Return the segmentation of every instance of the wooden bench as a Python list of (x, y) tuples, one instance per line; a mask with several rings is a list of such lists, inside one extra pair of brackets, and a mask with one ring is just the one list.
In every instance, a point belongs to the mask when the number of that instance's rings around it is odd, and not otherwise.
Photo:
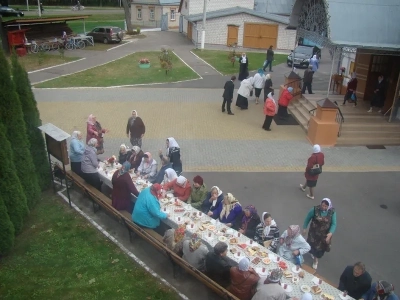
[(313, 275), (316, 273), (316, 270), (309, 266), (304, 264), (302, 264), (301, 267), (303, 270)]

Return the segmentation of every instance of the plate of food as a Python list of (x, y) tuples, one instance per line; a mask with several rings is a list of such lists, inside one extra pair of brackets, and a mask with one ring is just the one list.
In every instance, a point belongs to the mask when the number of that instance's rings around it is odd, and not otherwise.
[(350, 299), (350, 298), (347, 293), (343, 292), (341, 292), (340, 291), (339, 296), (342, 300), (345, 300)]
[(260, 263), (261, 261), (262, 260), (258, 257), (256, 257), (250, 262), (255, 265), (256, 265)]
[(289, 293), (293, 291), (293, 287), (289, 284), (285, 283), (280, 283), (280, 284), (285, 291), (285, 292)]
[(283, 273), (284, 277), (289, 279), (293, 278), (293, 273), (287, 270), (283, 270)]
[(293, 266), (291, 269), (293, 273), (297, 274), (301, 272), (302, 270), (300, 266), (296, 265), (297, 266)]
[(259, 267), (260, 268), (256, 268), (256, 272), (261, 276), (267, 276), (269, 272), (268, 269)]
[(247, 247), (247, 245), (245, 244), (239, 244), (237, 245), (243, 249), (246, 249)]
[(329, 294), (325, 293), (321, 293), (320, 298), (320, 299), (325, 300), (334, 300), (335, 298), (335, 297)]
[(160, 202), (163, 204), (167, 204), (169, 200), (165, 198), (161, 198), (163, 199), (160, 199)]
[(235, 248), (231, 248), (230, 251), (233, 255), (234, 254), (237, 252), (237, 249)]
[(307, 285), (302, 285), (300, 288), (303, 293), (309, 293), (311, 290), (311, 288)]
[(272, 262), (271, 261), (268, 257), (264, 258), (263, 257), (262, 262), (267, 265), (268, 265)]
[(211, 226), (208, 226), (208, 230), (213, 231), (217, 228), (213, 225), (209, 225)]
[(169, 200), (170, 199), (174, 198), (174, 195), (171, 193), (167, 193), (166, 196)]
[(139, 179), (137, 179), (136, 182), (137, 185), (143, 185), (145, 182), (145, 180)]
[(319, 286), (315, 285), (311, 287), (311, 292), (316, 295), (321, 293), (322, 291), (322, 290)]
[(175, 206), (182, 206), (182, 202), (176, 200), (174, 203)]
[(229, 241), (229, 243), (233, 245), (238, 244), (238, 239), (236, 238), (231, 238)]
[(317, 277), (315, 277), (311, 280), (312, 282), (315, 286), (321, 285), (323, 281), (321, 281), (323, 280)]
[(278, 265), (281, 269), (286, 270), (288, 268), (286, 262), (285, 262), (281, 260), (279, 260)]
[(259, 251), (258, 250), (257, 255), (263, 258), (269, 257), (268, 253), (263, 251)]
[(220, 236), (219, 235), (218, 240), (222, 242), (226, 242), (227, 240), (228, 239), (224, 236)]
[(298, 276), (293, 276), (292, 281), (293, 284), (298, 284), (300, 279), (299, 278)]
[(185, 209), (183, 208), (175, 208), (174, 211), (176, 213), (181, 213), (185, 212)]
[(255, 256), (257, 252), (257, 250), (254, 250), (253, 247), (247, 247), (246, 250), (250, 256)]

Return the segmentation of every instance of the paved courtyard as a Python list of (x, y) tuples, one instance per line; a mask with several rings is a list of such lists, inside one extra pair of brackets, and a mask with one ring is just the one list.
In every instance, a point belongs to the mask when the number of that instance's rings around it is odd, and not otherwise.
[[(260, 212), (267, 211), (272, 213), (283, 230), (290, 224), (301, 224), (307, 210), (319, 202), (307, 199), (297, 186), (304, 181), (305, 163), (311, 152), (311, 146), (307, 140), (305, 132), (298, 126), (278, 126), (273, 123), (271, 133), (260, 129), (264, 118), (261, 105), (257, 105), (251, 99), (248, 112), (234, 109), (234, 117), (221, 113), (222, 86), (227, 79), (190, 53), (193, 46), (177, 32), (151, 32), (146, 39), (128, 44), (108, 52), (94, 52), (81, 62), (29, 74), (32, 83), (71, 73), (122, 57), (134, 51), (157, 50), (163, 45), (168, 45), (203, 78), (185, 83), (123, 88), (41, 89), (34, 90), (43, 123), (50, 122), (70, 133), (74, 130), (86, 131), (86, 118), (91, 113), (95, 114), (102, 126), (111, 132), (105, 136), (105, 157), (118, 153), (120, 143), (130, 144), (125, 133), (126, 123), (132, 109), (136, 109), (146, 124), (146, 133), (143, 144), (143, 150), (152, 152), (155, 157), (159, 148), (165, 150), (165, 139), (170, 136), (175, 137), (181, 147), (185, 175), (191, 180), (196, 173), (204, 175), (207, 186), (218, 185), (225, 192), (231, 192), (236, 195), (243, 205), (255, 204)], [(321, 260), (319, 273), (335, 283), (346, 265), (362, 259), (375, 279), (384, 279), (396, 284), (400, 283), (400, 276), (393, 265), (399, 265), (400, 261), (396, 251), (400, 244), (393, 231), (398, 226), (400, 213), (398, 183), (400, 179), (400, 147), (392, 146), (382, 150), (370, 150), (365, 147), (343, 147), (323, 148), (326, 158), (326, 165), (318, 183), (316, 198), (331, 197), (338, 214), (338, 228), (333, 240), (333, 250)], [(330, 69), (330, 61), (324, 60), (315, 82), (315, 90), (322, 90), (326, 87)], [(273, 79), (275, 87), (283, 82), (283, 75), (290, 70), (284, 65), (274, 67)], [(388, 209), (379, 208), (381, 204), (387, 205)]]

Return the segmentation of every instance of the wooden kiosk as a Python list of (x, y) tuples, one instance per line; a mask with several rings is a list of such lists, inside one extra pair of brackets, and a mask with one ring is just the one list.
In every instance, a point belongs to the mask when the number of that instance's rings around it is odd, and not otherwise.
[(318, 144), (322, 146), (333, 146), (336, 144), (339, 130), (339, 125), (336, 121), (337, 107), (332, 101), (327, 98), (317, 101), (316, 115), (311, 117), (309, 122), (308, 133), (307, 137), (311, 144)]

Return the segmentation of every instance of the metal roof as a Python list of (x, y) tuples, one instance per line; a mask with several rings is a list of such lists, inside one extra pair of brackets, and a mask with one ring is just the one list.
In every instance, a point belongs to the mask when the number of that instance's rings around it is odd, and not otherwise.
[(286, 15), (290, 15), (292, 11), (293, 5), (295, 1), (296, 0), (278, 0), (280, 1), (272, 0), (255, 0), (254, 9), (255, 10), (261, 12), (275, 14)]
[(14, 24), (30, 24), (49, 23), (67, 21), (80, 20), (85, 19), (91, 16), (92, 15), (81, 15), (79, 16), (59, 16), (61, 17), (53, 16), (47, 16), (34, 18), (30, 17), (22, 18), (18, 18), (7, 21), (3, 21), (3, 24), (7, 25)]
[(160, 4), (163, 5), (178, 5), (180, 4), (180, 0), (159, 0)]
[[(239, 14), (243, 13), (251, 15), (276, 22), (285, 24), (289, 24), (289, 17), (281, 16), (273, 14), (268, 13), (264, 13), (241, 7), (236, 7), (207, 12), (206, 18), (211, 19)], [(193, 22), (201, 21), (203, 19), (203, 15), (202, 13), (196, 14), (185, 16), (188, 21)]]

